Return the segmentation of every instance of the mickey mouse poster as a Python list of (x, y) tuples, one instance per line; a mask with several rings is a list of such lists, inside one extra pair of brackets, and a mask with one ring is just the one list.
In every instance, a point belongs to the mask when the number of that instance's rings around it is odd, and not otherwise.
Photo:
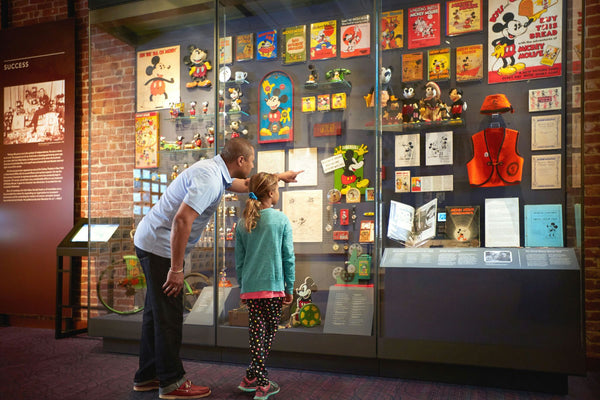
[(147, 50), (137, 52), (137, 80), (136, 84), (137, 100), (137, 111), (142, 112), (168, 108), (171, 103), (180, 101), (180, 46), (167, 47)]
[(293, 83), (290, 77), (286, 73), (279, 71), (268, 73), (263, 79), (259, 87), (259, 112), (258, 143), (293, 141)]
[(493, 0), (489, 2), (488, 14), (488, 83), (497, 83), (560, 76), (562, 72), (562, 13), (562, 0), (549, 0), (545, 1), (527, 0), (520, 0), (506, 3), (502, 0)]

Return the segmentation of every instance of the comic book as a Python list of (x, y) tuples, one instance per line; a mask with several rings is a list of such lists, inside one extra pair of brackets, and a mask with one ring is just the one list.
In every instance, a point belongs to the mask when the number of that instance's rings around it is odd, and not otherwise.
[(334, 58), (337, 56), (337, 20), (331, 20), (312, 24), (311, 23), (310, 36), (310, 60), (320, 60)]
[(370, 39), (370, 35), (371, 29), (370, 24), (369, 15), (365, 15), (347, 19), (342, 19), (340, 25), (341, 39), (340, 56), (342, 58), (347, 58), (359, 56), (369, 55), (371, 46)]
[(307, 54), (306, 33), (306, 25), (300, 25), (286, 28), (282, 30), (283, 39), (282, 37), (283, 45), (283, 64), (292, 64), (306, 61)]

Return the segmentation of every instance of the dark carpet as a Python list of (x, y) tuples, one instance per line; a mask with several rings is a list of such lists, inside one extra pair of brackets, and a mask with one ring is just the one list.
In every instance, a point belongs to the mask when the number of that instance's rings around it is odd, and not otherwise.
[[(53, 330), (11, 327), (1, 327), (0, 332), (0, 399), (79, 400), (143, 400), (158, 399), (157, 392), (132, 392), (132, 378), (137, 366), (137, 356), (103, 352), (101, 339), (82, 335), (72, 338), (55, 340)], [(600, 400), (600, 371), (588, 372), (586, 376), (569, 377), (569, 395), (556, 395), (419, 381), (270, 368), (270, 378), (281, 384), (281, 392), (269, 399), (314, 400), (421, 400), (454, 399), (477, 400), (540, 400), (569, 399)], [(187, 375), (194, 383), (210, 386), (213, 393), (207, 399), (252, 399), (252, 395), (237, 391), (237, 386), (245, 370), (245, 365), (192, 361), (184, 361)]]

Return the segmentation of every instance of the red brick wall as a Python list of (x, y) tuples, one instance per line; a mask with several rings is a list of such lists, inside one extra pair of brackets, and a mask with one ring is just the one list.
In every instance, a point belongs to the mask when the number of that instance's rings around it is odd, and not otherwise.
[[(135, 50), (103, 32), (93, 30), (92, 35), (93, 69), (92, 138), (91, 150), (92, 170), (92, 188), (91, 201), (93, 217), (110, 216), (130, 217), (132, 192), (131, 183), (131, 170), (133, 166), (133, 118), (135, 99), (135, 84), (134, 80)], [(600, 4), (589, 1), (586, 10), (586, 21), (584, 67), (585, 71), (584, 104), (585, 109), (583, 150), (585, 198), (584, 204), (585, 290), (586, 340), (588, 357), (600, 358), (600, 137), (600, 48)], [(80, 0), (75, 3), (78, 32), (78, 45), (79, 61), (77, 66), (76, 169), (80, 178), (77, 183), (76, 216), (87, 216), (88, 142), (88, 72), (87, 1)], [(67, 0), (12, 0), (10, 7), (9, 24), (16, 27), (67, 18)]]
[(587, 353), (588, 357), (600, 358), (600, 133), (600, 3), (593, 1), (588, 1), (585, 9), (586, 17), (584, 66), (585, 74), (584, 99), (584, 143), (582, 147), (583, 156), (584, 194), (585, 192), (583, 219), (584, 223), (585, 279), (585, 304)]

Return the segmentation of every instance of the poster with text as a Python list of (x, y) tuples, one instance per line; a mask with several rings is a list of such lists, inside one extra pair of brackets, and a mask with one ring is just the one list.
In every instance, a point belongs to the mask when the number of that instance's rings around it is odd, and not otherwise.
[(311, 23), (310, 34), (310, 60), (320, 60), (334, 58), (337, 56), (337, 20), (331, 20), (312, 24)]
[(483, 44), (477, 44), (475, 45), (462, 46), (456, 48), (456, 81), (458, 82), (478, 80), (482, 80), (484, 75), (483, 62)]
[(256, 38), (257, 60), (273, 60), (277, 58), (277, 30), (269, 30), (257, 33)]
[(395, 11), (382, 12), (381, 27), (381, 47), (384, 51), (393, 49), (402, 48), (404, 44), (404, 35), (403, 31), (404, 23), (404, 10), (395, 10)]
[(561, 59), (563, 34), (562, 29), (563, 22), (562, 15), (562, 0), (544, 1), (522, 0), (518, 2), (506, 2), (502, 0), (490, 0), (488, 14), (488, 84), (561, 76), (562, 72), (562, 64)]
[(231, 36), (219, 38), (219, 63), (222, 65), (227, 64), (231, 64), (233, 61), (233, 39)]
[(295, 26), (286, 28), (282, 30), (283, 40), (283, 65), (292, 64), (306, 61), (307, 55), (306, 29), (306, 25)]
[(364, 15), (362, 16), (346, 19), (342, 19), (340, 23), (341, 40), (340, 55), (341, 58), (348, 58), (369, 55), (371, 46), (370, 39), (370, 35), (371, 29), (370, 24), (369, 15)]
[(254, 35), (252, 33), (248, 34), (238, 35), (236, 38), (236, 61), (240, 62), (252, 60), (254, 56)]
[(446, 13), (446, 32), (447, 36), (454, 36), (483, 30), (482, 9), (481, 0), (453, 0), (446, 3), (447, 8)]
[(149, 112), (147, 113), (138, 113), (135, 118), (135, 139), (136, 143), (135, 152), (135, 168), (158, 168), (159, 140), (159, 119), (158, 112)]
[(433, 81), (446, 80), (450, 80), (450, 48), (444, 48), (440, 49), (428, 50), (428, 80)]
[(440, 45), (441, 38), (440, 25), (440, 3), (414, 7), (408, 9), (408, 21), (407, 23), (408, 33), (407, 37), (409, 49), (436, 46)]
[(170, 103), (179, 101), (180, 97), (180, 46), (173, 46), (141, 51), (137, 52), (137, 80), (136, 84), (137, 112), (150, 111), (168, 108)]
[(402, 82), (410, 82), (419, 81), (423, 79), (424, 62), (423, 61), (423, 52), (418, 52), (416, 53), (410, 53), (402, 55)]

